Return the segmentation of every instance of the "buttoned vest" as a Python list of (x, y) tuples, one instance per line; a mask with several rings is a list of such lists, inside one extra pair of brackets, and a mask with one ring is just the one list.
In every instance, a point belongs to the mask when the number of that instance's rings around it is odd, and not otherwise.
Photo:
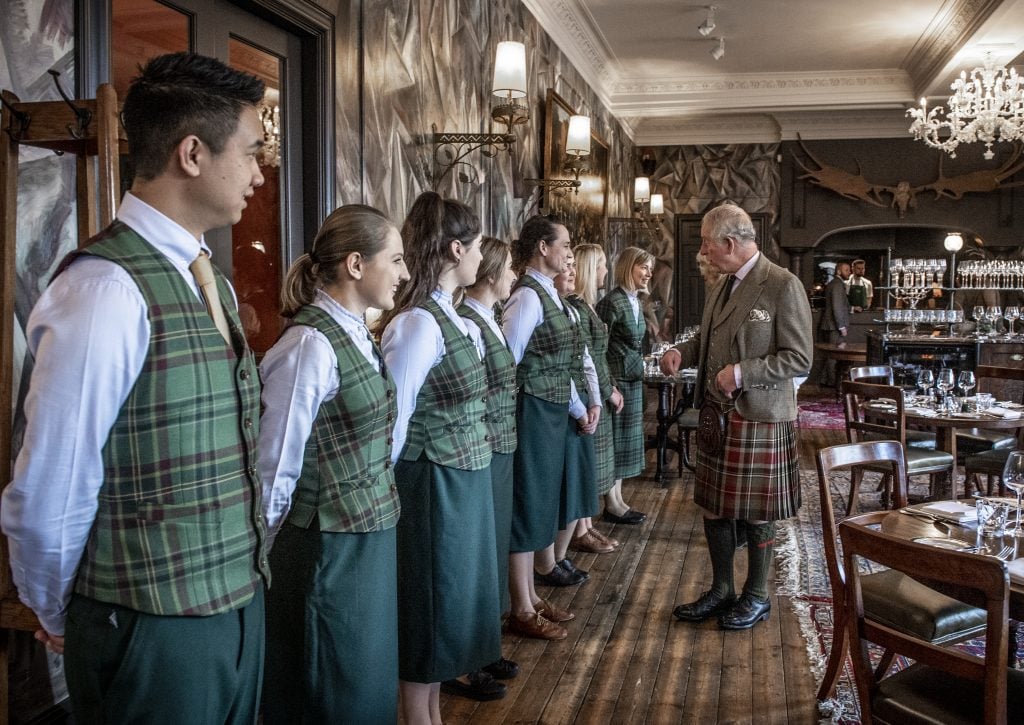
[(416, 461), (422, 452), (434, 463), (462, 470), (481, 470), (490, 464), (491, 446), (485, 424), (487, 389), (485, 368), (471, 338), (461, 331), (433, 299), (429, 298), (419, 306), (432, 315), (442, 332), (445, 353), (440, 363), (432, 367), (417, 397), (415, 410), (409, 422), (406, 442), (401, 457), (404, 461)]
[(515, 407), (516, 383), (516, 364), (512, 353), (505, 342), (497, 336), (479, 313), (467, 304), (461, 304), (457, 310), (460, 315), (473, 321), (481, 330), (485, 346), (485, 363), (487, 386), (487, 398), (485, 420), (488, 435), (493, 453), (509, 454), (514, 452), (517, 446)]
[[(397, 524), (400, 505), (391, 464), (392, 434), (397, 408), (394, 383), (386, 368), (371, 365), (340, 324), (322, 309), (308, 304), (293, 317), (293, 323), (319, 329), (334, 349), (341, 386), (335, 397), (320, 406), (305, 446), (303, 462), (288, 518), (289, 523), (305, 529), (315, 524), (320, 531), (360, 533), (390, 529)], [(379, 360), (383, 358), (374, 345)]]
[[(146, 303), (151, 338), (142, 370), (120, 411), (102, 451), (104, 479), (98, 495), (97, 513), (78, 572), (75, 590), (86, 596), (156, 615), (209, 615), (234, 609), (246, 604), (269, 574), (263, 544), (266, 532), (261, 513), (261, 486), (255, 463), (261, 393), (252, 351), (246, 346), (236, 310), (225, 308), (236, 352), (224, 342), (206, 308), (171, 262), (127, 226), (116, 221), (81, 252), (116, 262), (131, 275)], [(221, 300), (231, 299), (231, 291), (222, 274), (215, 272)]]
[[(715, 382), (718, 374), (728, 363), (733, 362), (731, 348), (733, 340), (726, 335), (714, 334), (714, 323), (711, 329), (707, 331), (707, 345), (704, 365), (705, 397), (721, 403), (727, 403), (728, 399), (717, 387)], [(731, 284), (727, 279), (718, 296), (714, 301), (711, 319), (713, 323), (719, 320), (727, 300), (726, 288)]]
[(571, 295), (565, 299), (579, 312), (587, 346), (596, 369), (601, 398), (600, 404), (608, 400), (612, 392), (612, 384), (607, 359), (608, 342), (609, 338), (607, 326), (600, 318), (589, 304), (581, 297), (577, 295)]
[(558, 405), (568, 405), (570, 394), (570, 379), (575, 377), (574, 373), (582, 374), (582, 350), (576, 348), (573, 342), (576, 337), (567, 312), (557, 306), (547, 290), (528, 274), (523, 274), (517, 282), (517, 287), (524, 286), (534, 291), (541, 302), (544, 318), (533, 332), (517, 369), (517, 379), (522, 392)]

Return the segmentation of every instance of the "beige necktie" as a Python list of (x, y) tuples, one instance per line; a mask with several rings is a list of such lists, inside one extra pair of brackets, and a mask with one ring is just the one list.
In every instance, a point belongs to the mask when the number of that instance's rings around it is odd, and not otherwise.
[(208, 255), (204, 250), (188, 267), (197, 281), (206, 303), (207, 309), (216, 327), (226, 342), (230, 345), (231, 341), (228, 325), (220, 301), (216, 281)]

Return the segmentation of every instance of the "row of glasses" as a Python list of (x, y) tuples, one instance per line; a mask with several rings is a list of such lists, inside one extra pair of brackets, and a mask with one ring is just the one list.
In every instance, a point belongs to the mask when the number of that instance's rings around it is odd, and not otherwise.
[(892, 284), (896, 287), (930, 287), (935, 284), (942, 284), (947, 267), (947, 261), (943, 258), (919, 259), (907, 258), (909, 259), (893, 258), (890, 264), (890, 271), (892, 275)]
[(956, 309), (949, 310), (943, 309), (886, 309), (885, 314), (885, 322), (896, 323), (936, 324), (959, 323), (964, 322), (964, 310)]
[[(971, 316), (978, 323), (977, 336), (982, 337), (988, 335), (997, 336), (997, 323), (1004, 318), (1008, 323), (1008, 332), (1003, 336), (1003, 340), (1012, 340), (1015, 336), (1014, 329), (1014, 322), (1021, 317), (1021, 309), (1017, 306), (1008, 306), (1004, 309), (997, 305), (988, 307), (977, 305), (972, 308)], [(983, 323), (988, 330), (983, 331)]]
[(951, 368), (941, 368), (937, 376), (930, 368), (921, 368), (918, 373), (917, 384), (924, 397), (930, 397), (930, 392), (933, 387), (937, 388), (941, 394), (941, 401), (937, 411), (943, 414), (957, 412), (951, 404), (950, 393), (956, 388), (960, 388), (964, 398), (969, 397), (969, 392), (976, 387), (976, 378), (974, 372), (969, 370), (961, 370), (957, 376)]
[(958, 288), (1019, 289), (1024, 283), (1024, 260), (965, 260), (958, 265), (956, 275)]

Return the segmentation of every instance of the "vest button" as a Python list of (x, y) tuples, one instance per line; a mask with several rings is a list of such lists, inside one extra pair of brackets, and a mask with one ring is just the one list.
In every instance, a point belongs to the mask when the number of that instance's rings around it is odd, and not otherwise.
[(389, 445), (393, 444), (394, 439), (392, 438), (394, 437), (389, 436), (387, 439), (387, 444)]
[(493, 437), (493, 436), (488, 434), (487, 436), (486, 434), (484, 440), (487, 442), (492, 442), (494, 438)]
[(242, 370), (240, 373), (240, 378), (243, 380), (248, 380), (250, 376), (250, 374), (248, 370)]
[(386, 398), (390, 398), (394, 397), (394, 392), (393, 390), (389, 388), (386, 393)]
[(397, 485), (395, 484), (391, 484), (390, 486), (390, 490), (393, 492), (397, 490)]
[(251, 418), (245, 418), (243, 422), (244, 427), (247, 428), (252, 428), (253, 426), (253, 422)]
[(488, 398), (486, 395), (482, 397), (482, 402), (486, 404), (488, 400)]
[(486, 415), (484, 415), (480, 417), (480, 421), (482, 422), (486, 422), (488, 420), (488, 416)]
[(511, 432), (515, 433), (516, 431), (516, 426), (512, 426), (511, 428)]
[(393, 414), (389, 413), (386, 418), (387, 422), (392, 422), (393, 420)]
[(246, 469), (247, 474), (250, 476), (255, 477), (257, 473), (255, 466), (251, 466)]
[(386, 460), (384, 464), (385, 470), (390, 469), (391, 465), (391, 461), (390, 460)]

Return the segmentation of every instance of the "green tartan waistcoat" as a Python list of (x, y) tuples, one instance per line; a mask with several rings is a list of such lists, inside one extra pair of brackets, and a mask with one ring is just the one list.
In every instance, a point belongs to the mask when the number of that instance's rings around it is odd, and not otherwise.
[(517, 370), (517, 379), (522, 392), (558, 405), (568, 405), (570, 394), (570, 380), (582, 375), (582, 348), (566, 342), (577, 340), (567, 311), (559, 308), (546, 290), (528, 274), (523, 274), (516, 285), (533, 289), (542, 303), (544, 321), (534, 329)]
[(415, 410), (410, 418), (405, 446), (401, 455), (402, 460), (416, 461), (423, 452), (433, 463), (462, 470), (482, 470), (490, 464), (491, 445), (484, 421), (487, 401), (487, 387), (485, 370), (472, 339), (460, 330), (431, 297), (420, 306), (434, 317), (442, 333), (445, 349), (443, 360), (431, 369), (417, 397)]
[[(392, 430), (397, 412), (395, 384), (386, 369), (369, 363), (344, 329), (326, 311), (308, 304), (293, 317), (294, 324), (310, 326), (324, 334), (336, 353), (341, 388), (335, 397), (321, 404), (305, 447), (302, 469), (296, 486), (288, 522), (306, 529), (316, 522), (320, 531), (359, 533), (385, 530), (396, 526), (399, 513), (399, 500), (391, 464)], [(384, 359), (374, 344), (379, 360)]]
[(486, 422), (487, 432), (491, 440), (492, 453), (512, 454), (517, 446), (516, 421), (516, 366), (514, 356), (504, 341), (498, 337), (479, 313), (467, 304), (462, 304), (457, 310), (461, 317), (465, 317), (476, 323), (482, 332), (485, 348), (485, 363), (487, 387)]
[[(148, 307), (150, 338), (146, 361), (112, 428), (102, 452), (105, 477), (98, 496), (98, 508), (74, 588), (87, 597), (158, 615), (209, 615), (236, 609), (248, 603), (259, 587), (270, 579), (264, 546), (266, 532), (261, 511), (261, 486), (255, 462), (260, 410), (260, 384), (253, 356), (245, 342), (239, 318), (231, 305), (223, 306), (237, 353), (224, 342), (206, 308), (170, 261), (126, 225), (115, 221), (82, 252), (115, 261), (133, 277)], [(231, 300), (231, 292), (223, 276), (215, 270), (220, 299)]]
[(585, 334), (585, 339), (596, 369), (600, 391), (602, 404), (610, 398), (612, 391), (612, 384), (607, 360), (608, 340), (608, 334), (607, 327), (589, 304), (581, 297), (577, 295), (570, 295), (567, 300), (578, 311)]

